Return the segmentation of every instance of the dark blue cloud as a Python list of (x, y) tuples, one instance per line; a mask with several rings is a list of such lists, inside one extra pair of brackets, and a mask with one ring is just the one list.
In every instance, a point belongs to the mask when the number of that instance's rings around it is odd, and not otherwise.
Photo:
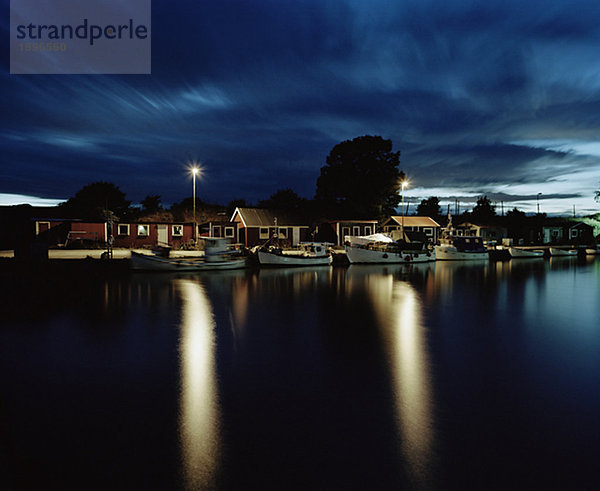
[[(137, 201), (147, 194), (161, 194), (167, 203), (189, 196), (191, 187), (185, 166), (188, 160), (202, 161), (207, 175), (198, 188), (206, 199), (224, 202), (236, 197), (258, 200), (283, 187), (292, 187), (305, 196), (313, 195), (315, 182), (329, 150), (340, 141), (365, 134), (381, 134), (402, 151), (402, 167), (424, 186), (457, 186), (473, 193), (492, 185), (542, 183), (571, 168), (575, 173), (599, 166), (598, 157), (553, 149), (552, 140), (595, 141), (600, 133), (600, 77), (597, 66), (599, 4), (589, 1), (551, 5), (544, 2), (339, 1), (271, 1), (169, 2), (154, 0), (152, 76), (8, 76), (8, 60), (3, 55), (1, 80), (3, 121), (0, 130), (0, 192), (36, 194), (46, 197), (68, 197), (89, 181), (112, 180)], [(549, 141), (547, 147), (532, 144), (533, 139)], [(1, 30), (8, 36), (5, 20)]]

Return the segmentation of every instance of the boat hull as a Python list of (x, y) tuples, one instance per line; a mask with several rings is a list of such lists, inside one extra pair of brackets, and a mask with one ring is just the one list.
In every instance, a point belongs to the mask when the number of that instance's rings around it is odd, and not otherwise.
[(570, 250), (554, 248), (550, 248), (550, 252), (551, 256), (577, 256), (577, 250)]
[(269, 266), (281, 266), (285, 267), (292, 266), (313, 266), (330, 265), (332, 262), (332, 255), (310, 257), (312, 256), (306, 256), (287, 254), (276, 254), (259, 250), (257, 254), (260, 265)]
[(544, 251), (534, 250), (522, 249), (510, 247), (509, 252), (512, 258), (538, 258), (544, 256)]
[(436, 260), (435, 253), (417, 252), (402, 251), (398, 252), (388, 252), (359, 247), (349, 246), (347, 245), (345, 249), (348, 260), (351, 264), (360, 263), (391, 263), (395, 264), (400, 263), (416, 263), (432, 261)]
[(586, 255), (600, 255), (600, 249), (588, 248), (585, 250)]
[(155, 271), (176, 272), (193, 271), (216, 270), (223, 270), (240, 269), (246, 267), (246, 259), (244, 258), (219, 261), (207, 261), (202, 258), (197, 259), (185, 258), (181, 258), (173, 259), (136, 253), (132, 252), (130, 261), (131, 269), (137, 271)]
[(489, 255), (488, 251), (460, 251), (453, 247), (439, 246), (435, 246), (435, 254), (436, 260), (457, 260), (462, 261), (485, 260), (489, 260)]

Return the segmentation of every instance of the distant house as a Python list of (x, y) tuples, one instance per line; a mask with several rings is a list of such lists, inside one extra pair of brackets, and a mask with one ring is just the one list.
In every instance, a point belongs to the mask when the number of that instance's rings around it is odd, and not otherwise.
[(207, 237), (228, 238), (234, 243), (239, 242), (238, 233), (238, 222), (233, 222), (225, 220), (218, 220), (204, 223), (199, 225), (199, 237)]
[(481, 237), (484, 242), (502, 242), (502, 239), (506, 238), (508, 234), (507, 229), (503, 227), (486, 225), (482, 225), (466, 222), (455, 227), (456, 231), (456, 235), (470, 237)]
[(182, 244), (190, 242), (193, 238), (193, 223), (173, 223), (135, 222), (133, 223), (117, 223), (113, 224), (114, 247), (134, 248), (162, 246), (166, 246), (174, 248), (179, 248)]
[(106, 222), (85, 222), (81, 220), (73, 219), (39, 218), (32, 218), (33, 224), (34, 237), (37, 242), (42, 242), (50, 246), (57, 245), (77, 245), (83, 247), (95, 247), (105, 244), (108, 235)]
[(593, 227), (584, 223), (558, 219), (559, 220), (548, 221), (542, 228), (542, 240), (544, 244), (556, 244), (560, 243), (579, 244), (590, 244), (594, 242), (593, 231)]
[(319, 225), (317, 237), (321, 241), (328, 242), (340, 246), (344, 244), (346, 236), (364, 236), (374, 234), (377, 228), (378, 220), (332, 220)]
[(403, 223), (405, 232), (419, 232), (424, 234), (430, 242), (434, 242), (438, 241), (440, 226), (436, 221), (429, 217), (417, 216), (391, 216), (383, 222), (381, 226), (382, 230), (393, 237), (402, 238), (399, 236)]
[(110, 231), (107, 222), (93, 222), (78, 220), (34, 219), (35, 238), (50, 245), (59, 245), (76, 247), (81, 246), (97, 247), (104, 246), (112, 234), (113, 240), (113, 247), (132, 248), (137, 248), (161, 246), (179, 247), (184, 243), (190, 241), (193, 236), (193, 223), (146, 223), (142, 222), (114, 223)]
[(253, 208), (236, 208), (231, 218), (231, 222), (237, 223), (238, 231), (238, 242), (243, 244), (247, 247), (251, 247), (264, 243), (276, 234), (281, 239), (294, 246), (304, 241), (308, 241), (309, 229), (310, 227), (297, 218), (293, 217), (286, 213), (272, 210)]

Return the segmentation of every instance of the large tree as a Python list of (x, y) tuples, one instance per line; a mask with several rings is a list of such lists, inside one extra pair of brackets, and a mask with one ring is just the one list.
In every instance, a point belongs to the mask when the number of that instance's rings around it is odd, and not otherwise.
[(486, 196), (478, 198), (476, 205), (473, 209), (471, 216), (472, 220), (477, 223), (482, 224), (489, 224), (496, 216), (495, 206), (491, 202)]
[(161, 203), (161, 199), (160, 195), (147, 195), (141, 202), (143, 209), (144, 213), (150, 214), (152, 213), (156, 213), (162, 209)]
[(427, 216), (435, 219), (441, 215), (441, 210), (439, 202), (439, 198), (435, 197), (431, 197), (427, 199), (423, 199), (417, 208), (416, 214), (419, 216)]
[(66, 202), (60, 205), (69, 215), (79, 218), (91, 220), (105, 220), (108, 211), (120, 218), (122, 218), (127, 215), (130, 210), (130, 201), (126, 199), (125, 194), (117, 186), (112, 183), (106, 182), (95, 182), (85, 186)]
[(380, 218), (387, 215), (394, 214), (400, 200), (398, 192), (405, 175), (398, 169), (400, 152), (392, 152), (392, 140), (386, 140), (379, 136), (363, 136), (336, 145), (329, 154), (317, 180), (316, 198), (324, 208), (326, 212), (339, 218)]
[(277, 191), (266, 200), (259, 201), (258, 206), (260, 208), (267, 208), (284, 211), (293, 212), (299, 212), (305, 204), (307, 200), (299, 196), (296, 192), (289, 188), (285, 188)]

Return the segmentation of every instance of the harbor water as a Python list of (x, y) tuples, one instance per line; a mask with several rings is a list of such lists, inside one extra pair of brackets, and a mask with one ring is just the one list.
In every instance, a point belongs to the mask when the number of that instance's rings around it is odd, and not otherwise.
[(501, 262), (442, 262), (410, 265), (330, 267), (247, 270), (193, 274), (128, 274), (100, 277), (72, 272), (66, 275), (0, 274), (0, 488), (5, 489), (406, 489), (588, 489), (596, 483), (600, 436), (600, 257), (517, 260)]

